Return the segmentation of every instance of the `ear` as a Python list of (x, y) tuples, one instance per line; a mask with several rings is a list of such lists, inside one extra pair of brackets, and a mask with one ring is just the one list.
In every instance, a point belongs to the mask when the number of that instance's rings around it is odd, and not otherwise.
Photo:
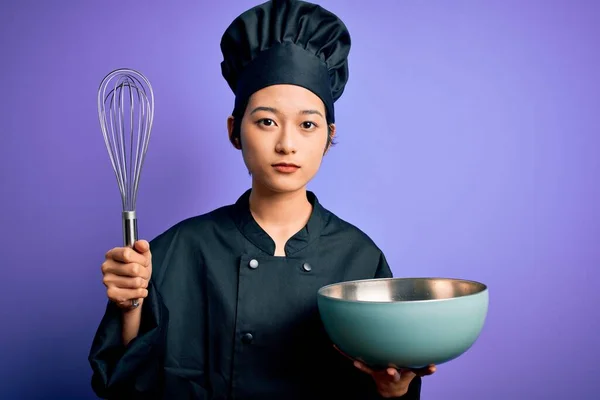
[(329, 150), (331, 148), (333, 139), (336, 133), (336, 128), (335, 124), (330, 124), (329, 127), (328, 140), (326, 146), (326, 148), (324, 154), (325, 156)]
[(227, 127), (229, 140), (236, 149), (241, 150), (241, 145), (239, 139), (239, 138), (234, 137), (234, 127), (235, 119), (232, 115), (227, 118)]

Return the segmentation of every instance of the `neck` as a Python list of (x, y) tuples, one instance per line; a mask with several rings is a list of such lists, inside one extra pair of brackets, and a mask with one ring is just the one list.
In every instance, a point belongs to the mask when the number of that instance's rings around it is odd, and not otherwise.
[(312, 211), (312, 206), (307, 197), (306, 188), (301, 189), (293, 192), (279, 193), (270, 191), (259, 187), (259, 185), (253, 185), (249, 200), (250, 204), (250, 211), (259, 224), (284, 229), (287, 227), (294, 229), (298, 226), (304, 226), (308, 220)]

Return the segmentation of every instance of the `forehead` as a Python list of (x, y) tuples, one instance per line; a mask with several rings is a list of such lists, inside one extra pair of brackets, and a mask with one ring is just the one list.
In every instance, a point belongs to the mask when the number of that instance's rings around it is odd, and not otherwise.
[(324, 103), (318, 96), (308, 89), (294, 85), (282, 84), (269, 86), (254, 93), (250, 98), (248, 103), (250, 107), (260, 107), (260, 106), (277, 108), (283, 112), (296, 112), (311, 109), (315, 109), (322, 112), (325, 111)]

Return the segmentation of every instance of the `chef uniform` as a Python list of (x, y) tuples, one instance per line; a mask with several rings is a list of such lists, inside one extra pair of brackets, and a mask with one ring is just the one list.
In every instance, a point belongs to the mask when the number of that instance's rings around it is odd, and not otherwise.
[[(348, 280), (391, 277), (392, 273), (383, 253), (366, 234), (323, 207), (313, 192), (306, 192), (313, 209), (307, 224), (285, 244), (285, 256), (275, 256), (275, 243), (253, 218), (249, 208), (250, 188), (234, 203), (179, 222), (151, 241), (153, 272), (142, 308), (142, 320), (139, 334), (126, 347), (122, 342), (122, 310), (109, 301), (92, 344), (89, 359), (93, 371), (92, 388), (99, 397), (112, 399), (289, 400), (299, 399), (360, 400), (380, 399), (372, 377), (360, 371), (334, 349), (321, 323), (317, 306), (317, 290), (325, 285)], [(280, 83), (300, 85), (314, 92), (325, 102), (328, 122), (333, 122), (333, 103), (341, 94), (348, 76), (347, 59), (350, 43), (348, 31), (336, 16), (319, 6), (302, 1), (271, 1), (253, 8), (240, 15), (226, 30), (221, 43), (224, 59), (222, 66), (223, 75), (236, 95), (234, 115), (242, 113), (249, 96), (264, 87)], [(420, 399), (421, 380), (416, 376), (403, 400)]]

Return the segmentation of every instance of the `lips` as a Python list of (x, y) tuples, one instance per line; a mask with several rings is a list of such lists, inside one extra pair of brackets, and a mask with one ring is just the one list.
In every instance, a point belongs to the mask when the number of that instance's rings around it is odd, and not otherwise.
[(272, 165), (276, 171), (287, 174), (292, 173), (296, 171), (300, 168), (298, 165), (291, 163), (286, 163), (280, 162), (282, 163), (277, 163)]
[(285, 163), (281, 162), (283, 163), (277, 163), (272, 165), (272, 166), (277, 167), (288, 167), (299, 168), (299, 166), (295, 164), (291, 163)]

